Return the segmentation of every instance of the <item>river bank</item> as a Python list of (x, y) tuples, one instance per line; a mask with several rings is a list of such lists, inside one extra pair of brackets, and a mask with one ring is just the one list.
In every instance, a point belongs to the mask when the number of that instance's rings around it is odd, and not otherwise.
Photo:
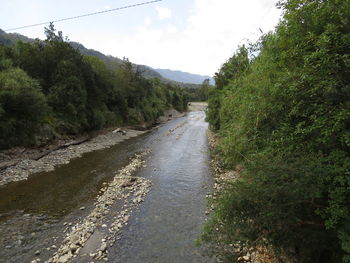
[[(0, 186), (5, 185), (11, 182), (15, 182), (25, 180), (31, 175), (36, 173), (53, 171), (57, 167), (69, 163), (72, 159), (80, 157), (84, 154), (93, 151), (105, 149), (131, 138), (138, 136), (145, 133), (154, 127), (145, 124), (137, 126), (124, 128), (111, 128), (97, 131), (89, 135), (85, 135), (72, 139), (58, 141), (44, 147), (30, 149), (20, 148), (16, 148), (0, 152)], [(175, 118), (183, 116), (184, 114), (172, 109), (164, 112), (163, 116), (159, 117), (156, 123), (159, 125)]]
[[(275, 263), (279, 262), (271, 246), (249, 246), (243, 241), (239, 241), (229, 244), (225, 241), (223, 242), (225, 234), (221, 229), (220, 223), (216, 226), (217, 236), (217, 243), (213, 243), (211, 244), (213, 251), (216, 251), (216, 255), (218, 258), (218, 262), (222, 262), (222, 257), (226, 255), (235, 254), (240, 256), (236, 259), (241, 263)], [(214, 185), (213, 187), (214, 191), (207, 196), (213, 201), (208, 209), (207, 213), (215, 213), (215, 209), (218, 204), (215, 200), (225, 191), (225, 186), (237, 180), (240, 180), (241, 172), (244, 167), (238, 166), (233, 170), (225, 169), (222, 164), (219, 157), (220, 157), (215, 150), (219, 142), (219, 138), (218, 135), (210, 130), (207, 131), (208, 142), (211, 152), (211, 163), (214, 179)]]
[[(42, 172), (48, 172), (53, 170), (58, 166), (69, 163), (71, 159), (80, 157), (85, 153), (107, 148), (123, 141), (142, 134), (147, 131), (140, 131), (128, 129), (123, 130), (118, 130), (108, 131), (107, 133), (98, 135), (91, 139), (80, 144), (75, 145), (71, 145), (66, 148), (55, 150), (37, 160), (30, 158), (47, 150), (47, 148), (33, 149), (19, 154), (15, 154), (15, 160), (18, 160), (18, 163), (0, 171), (0, 185), (4, 185), (11, 182), (25, 180), (32, 174)], [(48, 146), (49, 148), (54, 146)]]

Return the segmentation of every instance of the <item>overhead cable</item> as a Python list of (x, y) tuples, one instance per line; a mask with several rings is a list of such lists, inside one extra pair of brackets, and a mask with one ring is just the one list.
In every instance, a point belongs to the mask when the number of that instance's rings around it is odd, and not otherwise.
[(146, 5), (158, 2), (160, 2), (163, 0), (156, 0), (152, 1), (144, 2), (126, 6), (110, 9), (96, 12), (92, 13), (85, 14), (67, 18), (59, 19), (51, 21), (38, 23), (19, 27), (11, 28), (4, 30), (5, 31), (12, 31), (26, 28), (40, 26), (45, 25), (51, 23), (55, 23), (70, 20), (76, 19), (89, 16), (116, 11), (131, 8)]

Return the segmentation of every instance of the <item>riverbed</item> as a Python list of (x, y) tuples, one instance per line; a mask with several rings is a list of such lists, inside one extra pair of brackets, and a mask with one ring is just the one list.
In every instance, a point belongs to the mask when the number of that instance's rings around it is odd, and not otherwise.
[[(116, 198), (101, 219), (99, 218), (86, 243), (77, 245), (80, 249), (68, 259), (74, 262), (212, 262), (212, 260), (203, 256), (203, 251), (195, 246), (195, 241), (198, 237), (205, 219), (206, 201), (205, 195), (211, 191), (212, 184), (206, 135), (207, 125), (204, 111), (189, 112), (186, 116), (171, 121), (153, 130), (138, 137), (132, 138), (110, 148), (87, 153), (56, 169), (54, 171), (32, 175), (27, 181), (12, 183), (0, 188), (0, 246), (0, 262), (31, 262), (35, 260), (45, 261), (53, 258), (75, 226), (82, 223), (96, 208), (96, 201), (103, 189), (107, 189), (118, 176), (118, 171), (128, 166), (136, 155), (144, 154), (137, 169), (129, 175), (135, 185), (126, 186), (121, 199)], [(143, 184), (150, 188), (142, 194), (137, 192)], [(105, 242), (106, 247), (99, 257), (97, 252)], [(114, 223), (121, 226), (113, 232)], [(120, 184), (124, 187), (125, 181)]]

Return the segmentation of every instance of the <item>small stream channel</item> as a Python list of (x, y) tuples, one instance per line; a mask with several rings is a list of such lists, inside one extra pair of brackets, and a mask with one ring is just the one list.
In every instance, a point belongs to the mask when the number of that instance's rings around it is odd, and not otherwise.
[(43, 260), (49, 258), (62, 239), (63, 222), (72, 222), (86, 214), (103, 184), (111, 180), (116, 171), (127, 164), (134, 154), (145, 149), (150, 149), (151, 153), (147, 160), (147, 167), (141, 168), (136, 175), (152, 180), (152, 188), (141, 207), (133, 213), (128, 225), (123, 229), (121, 239), (109, 251), (107, 262), (212, 262), (212, 260), (202, 256), (202, 251), (195, 246), (195, 240), (200, 233), (202, 225), (205, 221), (206, 194), (211, 191), (211, 179), (206, 135), (207, 125), (204, 112), (191, 112), (186, 116), (171, 121), (154, 130), (139, 137), (130, 139), (110, 148), (85, 154), (80, 158), (76, 159), (52, 172), (33, 175), (27, 181), (12, 183), (0, 189), (0, 258), (0, 262), (29, 262), (38, 255)]

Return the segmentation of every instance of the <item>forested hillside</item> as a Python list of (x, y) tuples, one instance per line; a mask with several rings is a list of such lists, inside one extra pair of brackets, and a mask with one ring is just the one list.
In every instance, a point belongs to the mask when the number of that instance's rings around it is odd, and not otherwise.
[[(139, 71), (143, 77), (148, 78), (146, 79), (159, 78), (162, 82), (186, 88), (194, 89), (199, 88), (201, 83), (208, 77), (212, 82), (212, 78), (205, 76), (201, 76), (184, 72), (168, 70), (157, 70), (145, 65), (139, 65), (132, 63), (133, 67), (135, 71)], [(66, 40), (70, 45), (84, 55), (96, 57), (105, 62), (107, 68), (111, 70), (115, 70), (119, 68), (123, 61), (122, 59), (112, 56), (108, 56), (96, 50), (86, 48), (85, 46), (80, 43), (72, 41)], [(0, 44), (7, 46), (14, 45), (17, 41), (21, 41), (27, 43), (31, 43), (35, 41), (35, 39), (32, 39), (20, 34), (16, 33), (7, 33), (0, 29)], [(175, 77), (173, 73), (177, 73)]]
[(284, 11), (284, 16), (274, 32), (264, 35), (259, 42), (248, 47), (242, 46), (223, 65), (215, 76), (216, 86), (210, 91), (208, 117), (212, 129), (218, 131), (219, 139), (217, 154), (226, 168), (237, 169), (239, 176), (236, 181), (229, 183), (214, 202), (216, 209), (214, 217), (208, 227), (203, 239), (212, 242), (213, 246), (228, 263), (242, 255), (240, 250), (226, 249), (225, 244), (234, 244), (238, 241), (247, 242), (248, 246), (259, 246), (272, 245), (278, 255), (282, 257), (281, 262), (350, 262), (350, 40), (350, 0), (283, 0), (278, 3)]
[(213, 79), (209, 76), (200, 75), (196, 74), (193, 74), (185, 72), (167, 69), (154, 69), (155, 71), (159, 73), (164, 77), (168, 79), (173, 80), (178, 82), (189, 83), (197, 84), (201, 84), (207, 79), (209, 79), (211, 84), (213, 84)]
[(6, 148), (14, 146), (24, 146), (44, 144), (56, 137), (63, 134), (76, 134), (115, 125), (151, 123), (167, 109), (172, 108), (182, 111), (186, 110), (189, 93), (183, 88), (161, 82), (159, 79), (146, 79), (126, 58), (121, 62), (119, 67), (112, 67), (107, 63), (94, 56), (83, 55), (76, 49), (66, 42), (61, 32), (56, 33), (52, 24), (46, 30), (47, 39), (43, 41), (37, 40), (33, 42), (18, 42), (14, 45), (6, 46), (0, 44), (0, 148)]

